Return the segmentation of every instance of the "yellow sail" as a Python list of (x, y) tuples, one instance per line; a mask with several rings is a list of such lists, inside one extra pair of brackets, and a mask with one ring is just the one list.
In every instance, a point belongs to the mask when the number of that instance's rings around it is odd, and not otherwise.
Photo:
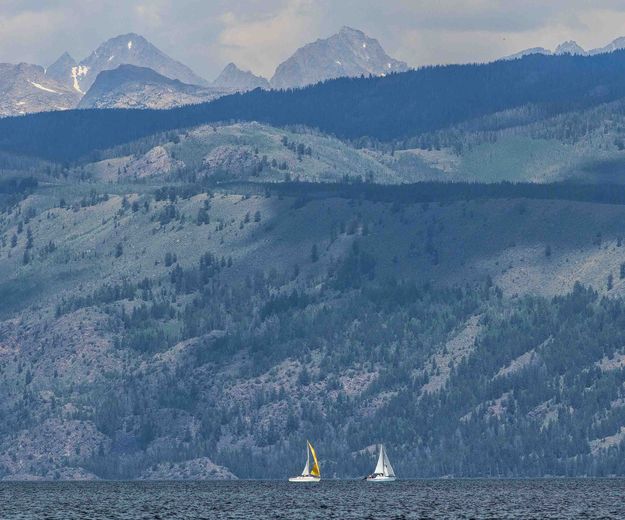
[(309, 448), (312, 454), (314, 462), (314, 464), (311, 470), (310, 469), (310, 474), (317, 477), (320, 477), (320, 470), (315, 450), (309, 441), (307, 441), (308, 445)]

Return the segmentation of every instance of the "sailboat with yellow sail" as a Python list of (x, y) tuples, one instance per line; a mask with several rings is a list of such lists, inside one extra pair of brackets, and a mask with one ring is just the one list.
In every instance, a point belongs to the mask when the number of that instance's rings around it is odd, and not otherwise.
[[(307, 460), (304, 469), (300, 475), (293, 477), (289, 478), (289, 482), (298, 482), (302, 483), (315, 482), (320, 482), (320, 471), (319, 464), (317, 458), (316, 453), (311, 443), (307, 440)], [(313, 463), (312, 469), (310, 467), (310, 456), (312, 453)]]

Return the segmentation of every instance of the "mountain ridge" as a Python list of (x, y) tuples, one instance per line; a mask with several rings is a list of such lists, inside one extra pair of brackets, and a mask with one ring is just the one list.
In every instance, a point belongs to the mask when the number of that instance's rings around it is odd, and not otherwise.
[(78, 105), (79, 109), (94, 108), (113, 108), (166, 109), (178, 106), (206, 102), (228, 93), (227, 90), (209, 87), (202, 87), (184, 83), (179, 80), (166, 77), (149, 68), (125, 64), (113, 69), (101, 71), (96, 79)]
[(599, 54), (614, 52), (620, 50), (625, 49), (625, 37), (618, 37), (603, 47), (594, 48), (587, 51), (574, 40), (568, 40), (557, 45), (554, 51), (541, 47), (536, 47), (523, 50), (503, 58), (504, 60), (515, 59), (534, 54), (557, 55), (569, 54), (572, 55), (591, 56)]

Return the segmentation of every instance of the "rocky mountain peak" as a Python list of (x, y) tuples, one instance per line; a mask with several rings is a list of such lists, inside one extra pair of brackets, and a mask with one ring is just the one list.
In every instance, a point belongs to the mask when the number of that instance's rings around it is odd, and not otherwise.
[(559, 55), (567, 54), (574, 55), (587, 55), (586, 51), (573, 40), (569, 40), (562, 43), (556, 47), (554, 54)]
[(114, 37), (103, 43), (76, 67), (72, 70), (72, 76), (81, 92), (85, 93), (93, 83), (98, 74), (104, 70), (110, 70), (126, 64), (149, 68), (171, 79), (177, 79), (187, 84), (206, 85), (206, 81), (197, 75), (188, 67), (168, 56), (142, 36), (135, 33), (129, 33)]
[(270, 87), (269, 82), (263, 77), (255, 75), (250, 71), (245, 71), (241, 69), (235, 64), (230, 62), (223, 70), (213, 83), (213, 86), (217, 87), (243, 91), (252, 90), (256, 88), (269, 89)]
[(62, 84), (67, 87), (72, 88), (73, 86), (72, 73), (72, 69), (77, 66), (77, 62), (68, 52), (64, 52), (57, 60), (46, 69), (46, 76)]
[(304, 87), (303, 86), (338, 77), (354, 77), (362, 75), (370, 75), (381, 76), (390, 73), (408, 70), (407, 64), (389, 57), (378, 41), (368, 36), (360, 30), (345, 26), (335, 34), (327, 38), (310, 43), (299, 49), (289, 58), (278, 67), (271, 81), (271, 86), (278, 89)]

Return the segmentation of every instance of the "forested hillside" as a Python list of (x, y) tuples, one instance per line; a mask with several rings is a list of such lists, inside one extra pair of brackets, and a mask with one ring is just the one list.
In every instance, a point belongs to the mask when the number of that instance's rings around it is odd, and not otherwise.
[(284, 91), (265, 91), (258, 89), (248, 93), (223, 97), (210, 103), (164, 111), (90, 110), (40, 114), (0, 120), (0, 150), (64, 161), (71, 161), (94, 152), (156, 133), (210, 122), (235, 120), (264, 122), (275, 125), (303, 124), (343, 138), (355, 139), (368, 138), (384, 141), (402, 140), (494, 114), (529, 106), (543, 117), (584, 109), (617, 100), (625, 96), (625, 50), (593, 56), (553, 56), (533, 55), (517, 60), (495, 62), (487, 64), (432, 67), (382, 77), (337, 79), (301, 89)]
[[(358, 149), (313, 131), (243, 124), (206, 126), (161, 134), (102, 152), (96, 161), (73, 165), (4, 156), (0, 200), (0, 466), (0, 478), (176, 478), (285, 477), (300, 471), (307, 437), (318, 448), (323, 476), (356, 477), (372, 471), (374, 443), (384, 441), (399, 476), (623, 475), (625, 331), (625, 201), (622, 185), (434, 183), (443, 174), (422, 156), (410, 177), (394, 151)], [(615, 126), (604, 139), (618, 157)]]

